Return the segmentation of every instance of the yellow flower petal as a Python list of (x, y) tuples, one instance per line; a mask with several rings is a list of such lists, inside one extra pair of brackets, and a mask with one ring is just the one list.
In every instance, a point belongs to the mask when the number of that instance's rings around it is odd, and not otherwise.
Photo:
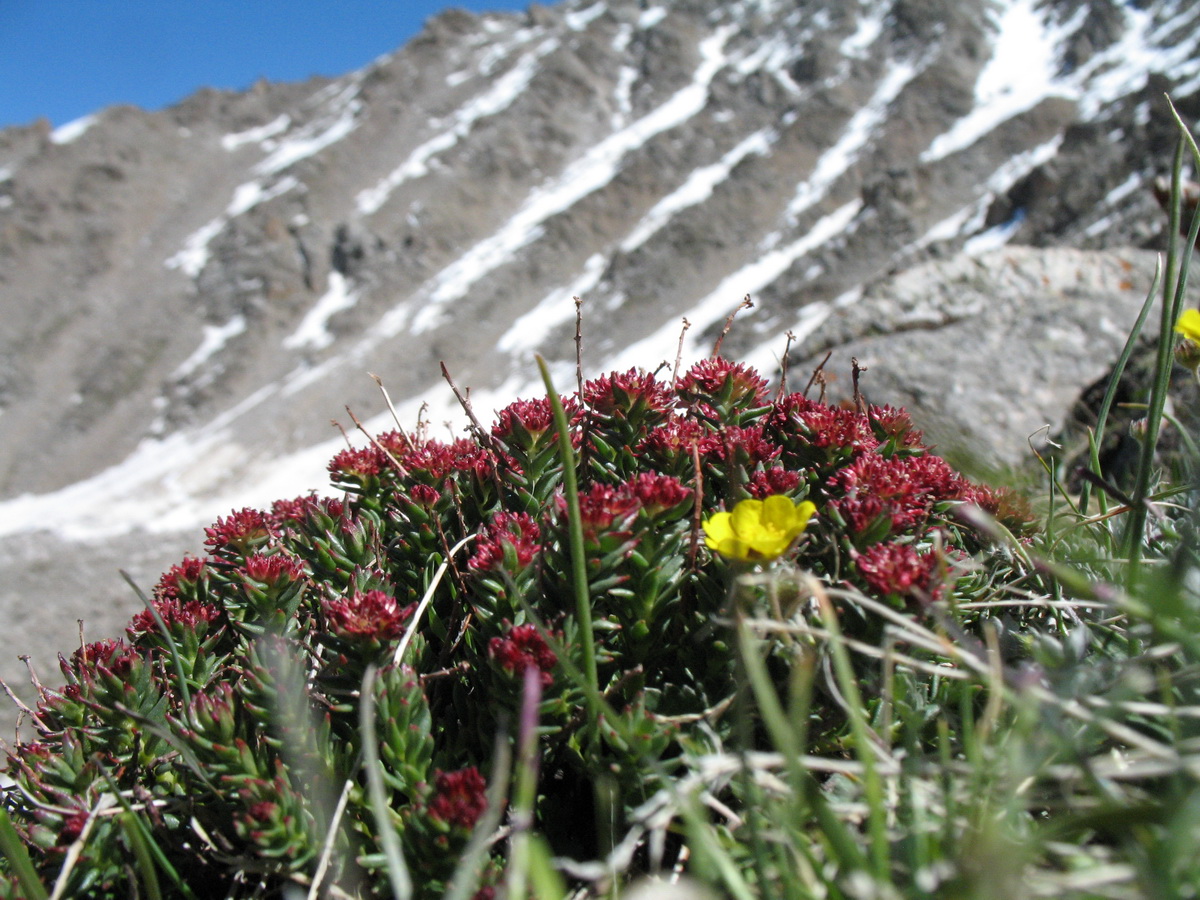
[(731, 524), (732, 515), (727, 512), (718, 512), (701, 523), (705, 533), (706, 545), (711, 549), (720, 551), (721, 542), (730, 540), (735, 536)]
[(702, 523), (706, 536), (706, 545), (726, 557), (743, 561), (772, 560), (782, 555), (805, 529), (816, 508), (809, 500), (796, 504), (785, 495), (772, 495), (763, 500), (749, 499), (739, 502), (731, 512), (717, 513)]
[(1200, 344), (1200, 310), (1194, 309), (1188, 309), (1182, 312), (1174, 327), (1175, 331), (1191, 342)]

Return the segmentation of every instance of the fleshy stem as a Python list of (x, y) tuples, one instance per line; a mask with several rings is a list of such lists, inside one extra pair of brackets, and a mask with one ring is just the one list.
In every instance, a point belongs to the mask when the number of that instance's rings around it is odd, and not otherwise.
[(552, 409), (558, 434), (558, 444), (563, 467), (563, 487), (567, 508), (571, 561), (576, 600), (576, 613), (581, 633), (584, 673), (589, 690), (587, 694), (591, 725), (595, 728), (598, 710), (593, 699), (599, 692), (594, 636), (582, 523), (580, 511), (575, 459), (570, 437), (569, 424), (560, 398), (553, 385), (549, 370), (544, 358), (538, 355), (536, 359)]

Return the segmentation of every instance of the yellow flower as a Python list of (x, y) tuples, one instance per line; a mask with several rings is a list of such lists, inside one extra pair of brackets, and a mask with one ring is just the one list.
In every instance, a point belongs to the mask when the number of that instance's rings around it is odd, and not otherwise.
[(1185, 338), (1175, 349), (1176, 360), (1182, 365), (1200, 377), (1200, 310), (1194, 309), (1186, 309), (1180, 316), (1173, 329)]
[(749, 499), (739, 502), (731, 512), (716, 513), (702, 523), (706, 536), (706, 545), (727, 558), (745, 561), (770, 561), (782, 555), (805, 529), (816, 508), (812, 502), (806, 501), (796, 504), (784, 495), (772, 495), (763, 500)]
[(1188, 309), (1182, 312), (1175, 326), (1174, 330), (1187, 340), (1200, 345), (1200, 310), (1194, 309)]

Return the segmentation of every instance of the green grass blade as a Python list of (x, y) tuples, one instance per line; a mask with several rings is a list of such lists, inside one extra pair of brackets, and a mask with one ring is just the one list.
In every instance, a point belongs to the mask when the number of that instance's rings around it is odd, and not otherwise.
[[(1107, 422), (1121, 378), (1125, 370), (1151, 310), (1160, 287), (1162, 275), (1162, 266), (1160, 258), (1156, 263), (1154, 276), (1145, 300), (1115, 365), (1097, 414), (1097, 420), (1094, 435), (1090, 449), (1090, 461), (1094, 472), (1098, 475), (1103, 475), (1100, 467), (1099, 450), (1102, 444)], [(1091, 485), (1085, 483), (1082, 489), (1079, 507), (1081, 516), (1086, 514)], [(1102, 509), (1104, 501), (1101, 494)]]
[(12, 822), (7, 810), (0, 806), (0, 850), (4, 855), (24, 894), (31, 900), (48, 900), (48, 893), (38, 876), (24, 843)]
[(162, 894), (156, 871), (155, 862), (150, 851), (138, 817), (133, 812), (125, 812), (120, 817), (120, 822), (136, 859), (139, 878), (149, 900), (162, 900)]
[(566, 883), (553, 864), (550, 848), (545, 839), (539, 834), (528, 834), (527, 839), (529, 885), (536, 900), (562, 900), (570, 895)]
[[(575, 458), (570, 438), (569, 424), (560, 398), (554, 387), (548, 367), (544, 359), (539, 354), (536, 358), (552, 408), (559, 438), (558, 445), (563, 467), (563, 488), (567, 506), (572, 574), (576, 603), (576, 613), (580, 628), (585, 677), (590, 688), (589, 697), (599, 689), (589, 586), (581, 516), (580, 512)], [(595, 727), (597, 717), (592, 714), (590, 727)]]

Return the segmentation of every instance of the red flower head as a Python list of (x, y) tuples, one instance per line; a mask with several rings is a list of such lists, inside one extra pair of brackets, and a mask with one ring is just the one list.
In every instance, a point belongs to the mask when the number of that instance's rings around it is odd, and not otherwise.
[[(638, 499), (626, 490), (621, 490), (605, 484), (595, 483), (588, 491), (579, 493), (580, 513), (585, 539), (594, 543), (603, 535), (615, 531), (623, 531), (636, 513), (640, 506)], [(566, 508), (566, 499), (560, 495), (557, 499), (560, 513), (565, 516)]]
[(302, 524), (314, 509), (319, 507), (324, 501), (318, 498), (313, 494), (291, 499), (273, 501), (271, 508), (270, 520), (275, 530), (280, 530), (289, 526)]
[(468, 830), (472, 828), (487, 808), (486, 783), (476, 767), (471, 767), (451, 772), (437, 772), (435, 778), (435, 795), (428, 807), (431, 818)]
[(723, 458), (724, 448), (720, 435), (692, 418), (672, 417), (663, 424), (652, 430), (636, 449), (639, 454), (646, 454), (657, 460), (671, 460), (682, 457), (690, 463), (694, 446), (698, 449), (701, 459), (714, 458)]
[(876, 436), (888, 443), (894, 442), (894, 446), (899, 449), (915, 449), (922, 448), (923, 433), (916, 429), (907, 411), (887, 406), (871, 406), (869, 410), (869, 418)]
[(393, 596), (381, 590), (373, 590), (365, 592), (355, 591), (350, 597), (323, 601), (323, 607), (330, 629), (336, 636), (346, 640), (373, 639), (382, 643), (398, 639), (403, 634), (405, 624), (415, 611), (416, 603), (401, 608)]
[(271, 555), (255, 554), (247, 558), (241, 568), (242, 573), (247, 580), (265, 588), (281, 587), (304, 580), (307, 576), (303, 563), (296, 558), (279, 554)]
[(763, 499), (774, 494), (789, 495), (800, 485), (802, 479), (799, 473), (779, 467), (774, 467), (763, 471), (755, 472), (750, 478), (746, 485), (746, 489), (751, 496), (757, 499)]
[(376, 436), (375, 443), (394, 456), (400, 458), (410, 450), (413, 446), (412, 442), (404, 435), (397, 431), (387, 431)]
[(841, 491), (844, 495), (832, 502), (855, 534), (861, 534), (882, 516), (888, 519), (886, 532), (899, 533), (924, 524), (935, 502), (958, 498), (963, 480), (939, 457), (933, 456), (884, 458), (868, 452), (834, 474), (829, 481), (828, 489), (835, 494)]
[(427, 484), (438, 487), (452, 473), (457, 471), (470, 472), (480, 479), (490, 477), (493, 466), (489, 453), (473, 441), (465, 439), (459, 439), (450, 444), (435, 440), (430, 440), (410, 449), (400, 461), (412, 476)]
[(766, 432), (785, 447), (785, 461), (796, 467), (845, 461), (879, 446), (880, 441), (872, 429), (870, 419), (854, 410), (838, 408), (811, 401), (799, 394), (790, 394), (777, 402), (765, 420)]
[(912, 597), (924, 601), (935, 599), (929, 591), (939, 562), (934, 553), (919, 554), (911, 545), (895, 543), (883, 543), (874, 545), (863, 552), (855, 555), (855, 563), (865, 582), (875, 591), (882, 596)]
[(88, 811), (80, 811), (67, 816), (59, 830), (58, 839), (59, 847), (67, 847), (76, 841), (82, 834), (88, 822), (89, 816)]
[(188, 556), (180, 564), (173, 566), (161, 576), (153, 591), (154, 597), (158, 600), (174, 599), (178, 600), (195, 596), (196, 590), (207, 573), (207, 559), (199, 559)]
[(328, 463), (328, 470), (336, 482), (350, 481), (358, 483), (364, 483), (387, 468), (389, 460), (373, 446), (359, 448), (349, 448), (341, 451)]
[[(153, 605), (169, 631), (174, 635), (186, 630), (202, 633), (207, 631), (207, 625), (220, 617), (220, 609), (216, 605), (199, 601), (182, 601), (177, 597), (162, 597), (154, 600)], [(135, 640), (140, 634), (157, 634), (159, 629), (154, 617), (149, 610), (144, 610), (132, 618), (126, 630), (131, 639)]]
[(119, 677), (129, 674), (135, 662), (139, 658), (136, 652), (121, 639), (112, 640), (110, 639), (87, 644), (74, 651), (69, 664), (76, 672), (83, 673), (93, 669), (103, 669)]
[(674, 407), (675, 399), (668, 387), (657, 381), (653, 375), (636, 369), (631, 369), (624, 373), (613, 373), (585, 383), (583, 387), (583, 403), (593, 412), (603, 417), (635, 417), (640, 420), (650, 413), (656, 421), (660, 419)]
[(409, 499), (417, 506), (427, 510), (433, 509), (441, 498), (442, 494), (438, 489), (432, 486), (424, 484), (414, 484), (408, 492)]
[[(500, 410), (491, 431), (492, 435), (511, 447), (528, 449), (540, 443), (542, 436), (554, 431), (553, 411), (549, 398), (519, 400)], [(573, 396), (560, 397), (569, 424), (578, 421), (580, 410), (578, 402)]]
[(502, 638), (496, 637), (489, 642), (489, 655), (505, 670), (519, 676), (529, 669), (537, 669), (543, 689), (553, 684), (553, 671), (558, 659), (534, 625), (521, 625), (512, 627), (507, 636)]
[(541, 530), (532, 517), (525, 513), (514, 513), (501, 511), (488, 523), (476, 546), (476, 551), (469, 562), (469, 567), (476, 570), (489, 570), (499, 568), (505, 564), (506, 550), (513, 553), (517, 570), (525, 569), (530, 565), (540, 549)]
[(766, 405), (768, 382), (754, 369), (742, 363), (733, 363), (718, 357), (698, 361), (677, 381), (677, 390), (684, 401), (725, 409), (747, 409)]
[(653, 518), (677, 507), (688, 500), (692, 494), (691, 488), (685, 487), (676, 477), (643, 472), (621, 486), (621, 490), (636, 498), (645, 512)]
[(776, 458), (781, 452), (781, 447), (765, 438), (762, 426), (755, 425), (746, 428), (728, 427), (722, 433), (723, 444), (727, 451), (726, 457), (747, 466), (756, 466)]
[(213, 526), (205, 529), (206, 537), (205, 545), (215, 551), (232, 550), (241, 555), (268, 543), (275, 534), (268, 516), (260, 510), (246, 508), (234, 512), (227, 518), (219, 518)]

